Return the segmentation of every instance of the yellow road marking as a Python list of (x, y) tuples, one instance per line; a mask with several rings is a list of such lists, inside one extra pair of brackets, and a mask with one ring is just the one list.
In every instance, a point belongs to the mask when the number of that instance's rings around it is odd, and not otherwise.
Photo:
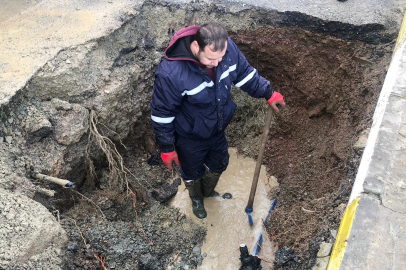
[(400, 29), (396, 43), (394, 50), (394, 52), (395, 52), (398, 46), (406, 35), (406, 11), (405, 13), (402, 24), (400, 28)]
[(339, 269), (344, 256), (345, 250), (352, 225), (355, 214), (358, 204), (360, 198), (359, 197), (353, 201), (347, 208), (342, 219), (340, 226), (332, 252), (327, 269), (325, 270), (337, 270)]

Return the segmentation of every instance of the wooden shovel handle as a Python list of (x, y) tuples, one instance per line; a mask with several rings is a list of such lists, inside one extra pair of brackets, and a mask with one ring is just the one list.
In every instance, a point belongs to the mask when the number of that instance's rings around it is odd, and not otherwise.
[(255, 170), (250, 194), (249, 199), (247, 206), (248, 209), (252, 209), (254, 199), (256, 191), (260, 170), (262, 164), (262, 160), (264, 155), (264, 152), (271, 123), (273, 118), (273, 110), (269, 105), (268, 109), (264, 128), (262, 138), (261, 145), (260, 147), (258, 156)]

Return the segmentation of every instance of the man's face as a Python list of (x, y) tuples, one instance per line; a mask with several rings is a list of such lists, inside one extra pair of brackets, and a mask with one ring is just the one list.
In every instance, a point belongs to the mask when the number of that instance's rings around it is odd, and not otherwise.
[(214, 51), (212, 50), (213, 46), (207, 45), (202, 52), (200, 49), (196, 56), (201, 64), (205, 65), (209, 68), (217, 67), (219, 63), (222, 59), (226, 52), (227, 47), (227, 43), (226, 42), (225, 47), (222, 51)]

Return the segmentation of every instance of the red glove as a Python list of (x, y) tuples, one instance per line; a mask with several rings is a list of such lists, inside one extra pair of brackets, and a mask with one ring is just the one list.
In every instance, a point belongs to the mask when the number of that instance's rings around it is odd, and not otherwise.
[(165, 153), (161, 153), (161, 158), (163, 161), (163, 162), (168, 169), (172, 170), (172, 163), (174, 162), (178, 165), (180, 165), (177, 153), (175, 152), (177, 151), (171, 151), (173, 152)]
[(269, 100), (267, 100), (267, 102), (273, 109), (276, 113), (279, 113), (279, 107), (278, 109), (277, 105), (282, 105), (280, 106), (285, 107), (284, 97), (278, 92), (274, 91), (274, 92)]

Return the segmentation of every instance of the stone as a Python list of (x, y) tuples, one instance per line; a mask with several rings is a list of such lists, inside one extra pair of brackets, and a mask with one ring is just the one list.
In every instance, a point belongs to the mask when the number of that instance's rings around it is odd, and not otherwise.
[(88, 250), (85, 254), (86, 259), (95, 259), (95, 253), (92, 251)]
[(67, 248), (70, 252), (71, 251), (77, 251), (78, 250), (78, 246), (74, 243), (70, 244), (67, 246)]
[(363, 131), (362, 131), (357, 141), (354, 145), (353, 147), (357, 152), (361, 152), (365, 149), (367, 142), (370, 130), (371, 129), (367, 129)]
[(0, 137), (0, 143), (3, 143), (4, 142), (4, 138), (2, 137)]
[[(44, 206), (22, 194), (14, 193), (0, 187), (0, 209), (4, 210), (0, 218), (0, 224), (6, 226), (0, 226), (1, 244), (0, 266), (4, 266), (8, 262), (15, 260), (15, 258), (37, 258), (40, 260), (51, 261), (56, 252), (51, 252), (61, 248), (67, 240), (66, 234), (64, 230), (51, 213)], [(9, 269), (35, 269), (31, 267), (28, 268), (17, 265)], [(45, 268), (48, 269), (60, 269), (58, 268)]]
[(405, 138), (406, 138), (406, 124), (403, 124), (400, 129), (399, 132), (399, 134)]
[(197, 246), (195, 246), (192, 251), (195, 256), (199, 256), (201, 253), (201, 248)]
[(88, 131), (89, 127), (89, 111), (80, 105), (74, 104), (73, 109), (65, 112), (61, 112), (57, 117), (57, 123), (55, 129), (55, 138), (58, 143), (65, 145), (70, 145), (79, 141), (84, 134)]
[(224, 193), (222, 196), (223, 199), (232, 199), (232, 194), (228, 193)]
[(329, 259), (331, 258), (327, 257), (323, 257), (325, 258), (317, 258), (316, 262), (312, 269), (313, 270), (326, 270), (328, 265)]
[(13, 139), (13, 137), (11, 136), (6, 136), (5, 139), (7, 143), (11, 144), (11, 143)]
[(318, 258), (325, 257), (329, 255), (333, 244), (331, 243), (323, 242), (320, 244), (320, 248), (317, 254), (317, 256)]
[(14, 120), (13, 118), (10, 118), (6, 121), (8, 121), (8, 123), (12, 124)]
[(63, 110), (67, 111), (68, 110), (72, 110), (73, 106), (73, 105), (66, 101), (55, 98), (54, 97), (51, 101), (52, 106), (57, 110)]
[(26, 123), (24, 128), (28, 135), (28, 138), (29, 142), (35, 142), (40, 140), (48, 136), (52, 133), (53, 127), (52, 129), (52, 125), (48, 119), (40, 112), (37, 109), (33, 108), (31, 112), (27, 118)]

